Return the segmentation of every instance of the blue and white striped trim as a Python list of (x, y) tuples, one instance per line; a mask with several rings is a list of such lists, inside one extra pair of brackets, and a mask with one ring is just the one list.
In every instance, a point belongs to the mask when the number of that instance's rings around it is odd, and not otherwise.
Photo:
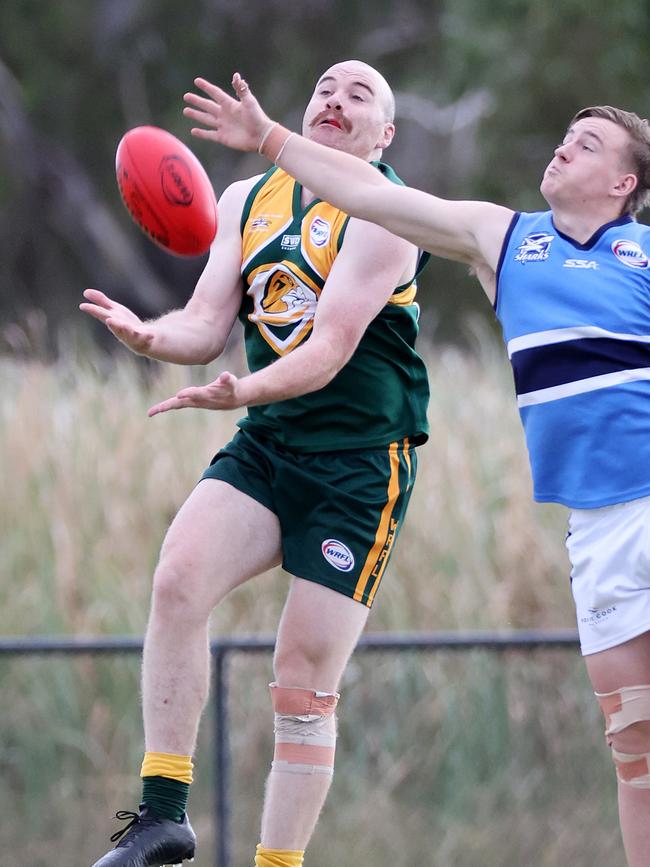
[(518, 395), (517, 402), (520, 408), (547, 402), (625, 383), (644, 380), (650, 380), (650, 368), (641, 368), (634, 370), (628, 370), (593, 377), (564, 384), (559, 386), (551, 387)]
[(594, 326), (573, 326), (570, 327), (537, 332), (511, 339), (507, 344), (509, 359), (516, 352), (529, 348), (585, 338), (608, 338), (622, 340), (631, 340), (639, 342), (650, 343), (650, 335), (643, 335), (613, 332)]
[(555, 329), (524, 335), (508, 342), (507, 348), (513, 367), (520, 408), (635, 381), (650, 380), (650, 336), (615, 332), (593, 326), (576, 326), (568, 328)]

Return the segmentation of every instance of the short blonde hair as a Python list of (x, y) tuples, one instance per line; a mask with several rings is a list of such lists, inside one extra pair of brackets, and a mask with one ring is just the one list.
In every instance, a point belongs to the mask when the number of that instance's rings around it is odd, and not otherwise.
[(593, 106), (582, 109), (576, 113), (569, 126), (581, 119), (589, 117), (602, 118), (611, 121), (626, 130), (630, 139), (630, 149), (629, 153), (632, 164), (632, 169), (637, 178), (637, 185), (626, 201), (623, 212), (635, 216), (646, 206), (650, 203), (650, 126), (647, 120), (632, 112), (610, 106)]

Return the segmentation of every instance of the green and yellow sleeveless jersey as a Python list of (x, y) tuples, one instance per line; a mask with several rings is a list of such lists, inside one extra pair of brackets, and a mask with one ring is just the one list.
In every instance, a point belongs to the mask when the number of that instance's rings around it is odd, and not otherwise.
[[(407, 437), (418, 443), (426, 440), (428, 429), (426, 414), (429, 392), (425, 365), (415, 350), (419, 309), (416, 300), (415, 274), (412, 281), (395, 289), (388, 303), (370, 324), (351, 359), (327, 386), (313, 393), (271, 404), (249, 407), (247, 417), (237, 422), (242, 429), (268, 436), (285, 446), (311, 452), (376, 447)], [(246, 288), (240, 312), (249, 368), (253, 372), (268, 365), (309, 338), (318, 301), (344, 237), (349, 216), (318, 198), (303, 209), (301, 202), (302, 187), (280, 168), (273, 167), (258, 181), (249, 194), (242, 213), (242, 274)], [(376, 167), (395, 183), (402, 183), (390, 167), (380, 163)], [(350, 286), (350, 292), (364, 292), (363, 285)]]

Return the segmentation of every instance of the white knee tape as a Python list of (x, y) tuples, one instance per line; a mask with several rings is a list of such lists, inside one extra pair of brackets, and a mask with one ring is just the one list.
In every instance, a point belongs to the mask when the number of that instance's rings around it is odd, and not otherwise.
[(621, 752), (612, 746), (612, 736), (639, 722), (650, 722), (650, 685), (628, 686), (606, 694), (595, 693), (603, 711), (606, 722), (606, 735), (612, 750), (612, 754), (619, 781), (637, 788), (650, 788), (650, 753), (630, 754)]
[(339, 696), (296, 687), (286, 688), (273, 683), (270, 687), (275, 714), (275, 749), (272, 771), (305, 774), (333, 774), (336, 739), (336, 724), (334, 715)]
[(608, 693), (595, 693), (605, 717), (606, 723), (606, 735), (609, 736), (618, 732), (637, 722), (650, 720), (650, 685), (641, 685), (639, 686), (623, 687), (618, 690)]
[(650, 753), (642, 754), (628, 754), (612, 749), (612, 755), (617, 771), (617, 776), (620, 781), (636, 788), (646, 789), (650, 789)]

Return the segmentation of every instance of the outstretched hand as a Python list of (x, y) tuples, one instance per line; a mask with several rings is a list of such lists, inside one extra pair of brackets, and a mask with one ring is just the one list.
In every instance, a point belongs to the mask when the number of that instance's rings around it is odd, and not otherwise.
[(115, 337), (132, 351), (141, 355), (148, 355), (154, 338), (153, 330), (126, 306), (114, 301), (98, 289), (87, 288), (83, 294), (86, 301), (79, 305), (80, 310), (103, 322)]
[(237, 408), (243, 405), (238, 387), (239, 379), (226, 370), (218, 376), (213, 382), (204, 386), (184, 388), (173, 397), (150, 408), (148, 412), (149, 417), (171, 410), (185, 408), (198, 408), (214, 410), (225, 410)]
[(217, 86), (202, 78), (196, 78), (194, 82), (197, 88), (204, 92), (206, 97), (190, 92), (185, 94), (184, 99), (187, 104), (183, 111), (184, 115), (202, 126), (191, 129), (191, 134), (195, 137), (217, 142), (234, 149), (245, 151), (253, 151), (257, 150), (261, 140), (273, 122), (264, 112), (245, 81), (239, 73), (235, 73), (231, 82), (237, 98), (235, 99)]

